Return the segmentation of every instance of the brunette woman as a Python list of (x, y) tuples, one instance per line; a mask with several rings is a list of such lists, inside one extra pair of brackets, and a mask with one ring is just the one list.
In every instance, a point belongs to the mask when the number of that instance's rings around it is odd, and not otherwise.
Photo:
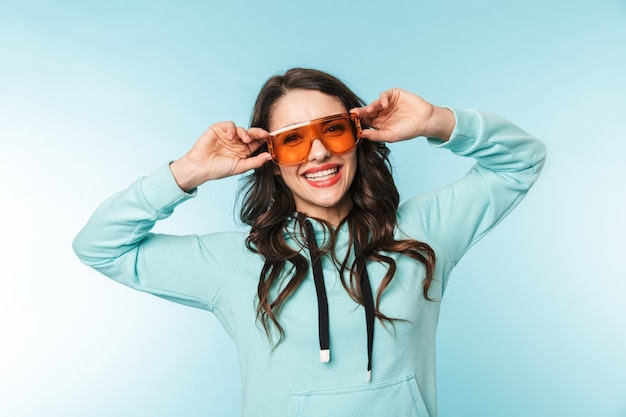
[[(439, 310), (449, 276), (463, 254), (518, 204), (538, 177), (546, 154), (542, 143), (501, 117), (472, 110), (455, 110), (432, 105), (415, 94), (397, 88), (384, 92), (368, 106), (336, 78), (321, 71), (295, 68), (268, 80), (257, 97), (250, 129), (230, 122), (215, 123), (202, 135), (187, 154), (104, 201), (75, 240), (74, 249), (84, 262), (125, 285), (177, 302), (214, 312), (236, 344), (243, 374), (243, 416), (436, 416), (435, 367), (435, 334)], [(219, 233), (197, 236), (175, 236), (149, 233), (154, 223), (171, 215), (176, 206), (195, 195), (200, 184), (250, 171), (242, 191), (241, 219), (250, 226), (249, 232)], [(392, 177), (387, 144), (424, 136), (434, 146), (477, 161), (463, 178), (437, 191), (413, 197), (402, 204)]]

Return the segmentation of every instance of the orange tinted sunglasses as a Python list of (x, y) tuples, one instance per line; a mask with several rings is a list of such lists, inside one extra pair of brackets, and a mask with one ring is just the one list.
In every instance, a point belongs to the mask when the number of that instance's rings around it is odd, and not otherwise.
[(268, 148), (273, 161), (278, 164), (287, 165), (296, 165), (307, 161), (314, 140), (319, 139), (330, 152), (336, 155), (346, 153), (355, 147), (359, 143), (362, 130), (360, 120), (355, 114), (342, 113), (288, 126), (269, 133)]

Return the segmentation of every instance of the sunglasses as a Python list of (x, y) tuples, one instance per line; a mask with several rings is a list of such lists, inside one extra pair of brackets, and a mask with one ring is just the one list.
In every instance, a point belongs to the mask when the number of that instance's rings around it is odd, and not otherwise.
[(273, 161), (278, 164), (287, 165), (296, 165), (307, 161), (314, 140), (319, 139), (322, 143), (332, 154), (339, 155), (347, 152), (356, 147), (360, 140), (362, 130), (360, 121), (355, 114), (342, 113), (288, 126), (269, 133), (268, 148)]

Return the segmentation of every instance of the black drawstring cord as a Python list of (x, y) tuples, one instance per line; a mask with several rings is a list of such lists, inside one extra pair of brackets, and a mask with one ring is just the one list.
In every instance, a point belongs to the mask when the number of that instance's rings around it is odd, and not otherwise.
[(328, 304), (321, 263), (321, 257), (317, 252), (318, 248), (314, 232), (313, 227), (309, 220), (305, 220), (305, 224), (309, 250), (312, 262), (312, 267), (317, 296), (318, 306), (318, 325), (319, 329), (320, 359), (321, 362), (330, 362), (329, 336), (329, 323)]
[[(366, 265), (366, 259), (364, 258), (363, 270), (360, 277), (360, 284), (366, 318), (367, 338), (368, 361), (367, 372), (367, 381), (371, 382), (372, 366), (372, 358), (374, 334), (375, 310), (373, 297), (370, 283)], [(354, 244), (355, 256), (358, 257), (362, 256), (359, 246), (355, 238)]]
[[(320, 362), (330, 362), (329, 335), (329, 322), (328, 303), (321, 263), (321, 257), (318, 251), (318, 246), (316, 241), (313, 227), (310, 221), (306, 219), (305, 224), (308, 246), (312, 264), (312, 268), (318, 303), (318, 320), (320, 351)], [(364, 258), (363, 270), (360, 276), (360, 283), (366, 319), (367, 339), (367, 353), (368, 357), (367, 372), (367, 382), (371, 381), (375, 314), (374, 302), (370, 283), (366, 265), (366, 259)], [(355, 258), (362, 256), (358, 243), (355, 238), (354, 244)]]

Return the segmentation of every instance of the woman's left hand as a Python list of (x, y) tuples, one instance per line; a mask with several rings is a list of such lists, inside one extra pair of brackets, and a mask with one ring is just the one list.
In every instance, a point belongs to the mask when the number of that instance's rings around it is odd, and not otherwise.
[(435, 138), (445, 141), (449, 139), (456, 123), (454, 115), (449, 109), (432, 105), (417, 95), (401, 89), (395, 88), (381, 93), (378, 99), (364, 107), (351, 109), (350, 113), (355, 113), (363, 123), (374, 129), (364, 129), (361, 137), (374, 141), (395, 142), (422, 136)]

